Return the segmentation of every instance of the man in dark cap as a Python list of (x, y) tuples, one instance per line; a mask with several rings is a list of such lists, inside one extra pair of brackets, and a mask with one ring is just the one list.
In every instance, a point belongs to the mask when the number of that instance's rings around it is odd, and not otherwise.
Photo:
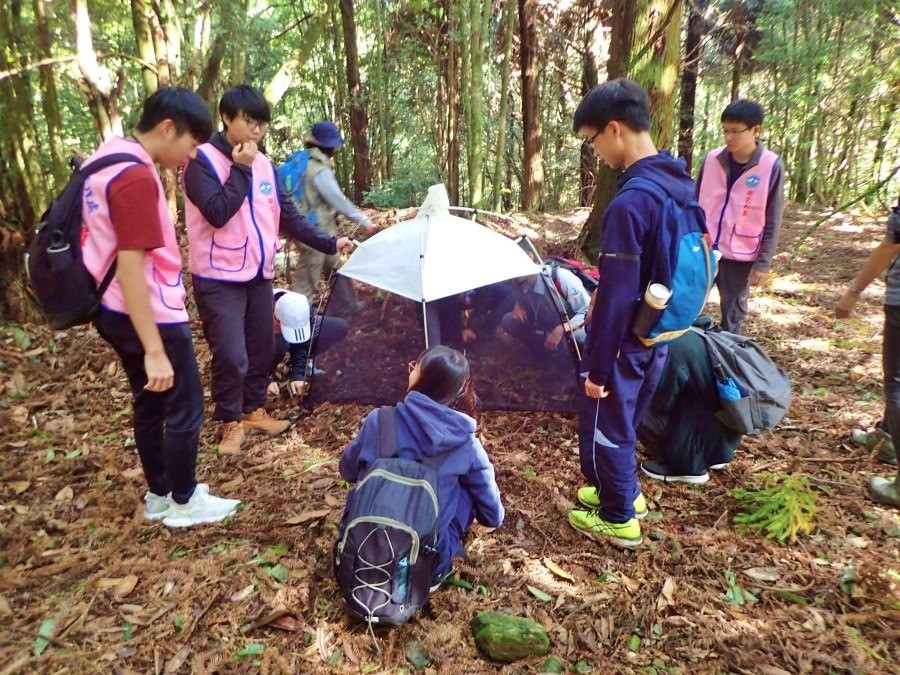
[[(332, 235), (337, 234), (337, 214), (341, 213), (359, 227), (370, 229), (374, 227), (367, 217), (344, 195), (335, 177), (333, 155), (345, 142), (335, 124), (330, 121), (319, 121), (313, 125), (310, 132), (304, 140), (310, 156), (304, 179), (303, 199), (299, 206), (323, 230)], [(301, 243), (301, 255), (293, 290), (310, 298), (314, 296), (320, 279), (324, 271), (326, 278), (341, 265), (339, 255), (326, 255)], [(334, 305), (329, 313), (348, 315), (355, 313), (359, 307), (350, 280), (339, 279), (332, 292)]]

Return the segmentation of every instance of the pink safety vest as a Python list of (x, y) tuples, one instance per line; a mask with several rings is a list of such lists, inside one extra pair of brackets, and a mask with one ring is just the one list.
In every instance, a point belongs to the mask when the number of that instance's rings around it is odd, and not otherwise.
[[(195, 204), (185, 194), (185, 215), (189, 247), (189, 264), (191, 273), (205, 278), (235, 282), (249, 281), (256, 277), (261, 267), (264, 279), (273, 279), (275, 254), (282, 248), (279, 238), (280, 213), (275, 172), (272, 163), (263, 153), (258, 153), (251, 167), (252, 173), (250, 193), (234, 216), (222, 228), (215, 228), (208, 222)], [(223, 186), (231, 172), (234, 161), (208, 142), (198, 147), (198, 158), (191, 161), (200, 161), (199, 154), (207, 158)]]
[[(152, 160), (140, 143), (115, 136), (87, 159), (86, 163), (109, 154), (126, 153), (134, 155), (150, 168), (158, 189), (157, 207), (164, 237), (164, 246), (145, 251), (144, 272), (154, 318), (157, 324), (188, 322), (188, 316), (184, 302), (186, 293), (182, 280), (183, 267), (175, 230), (168, 211), (164, 190)], [(107, 188), (114, 179), (134, 164), (116, 164), (89, 176), (85, 183), (82, 210), (82, 246), (85, 265), (99, 285), (118, 253), (117, 238), (110, 219)], [(104, 308), (128, 314), (119, 280), (114, 278), (101, 300)]]
[(710, 235), (725, 259), (741, 261), (753, 261), (759, 257), (765, 223), (767, 201), (773, 169), (779, 157), (773, 152), (764, 148), (757, 165), (744, 171), (728, 191), (726, 170), (717, 157), (725, 150), (724, 146), (710, 152), (705, 159), (698, 200), (705, 212), (707, 225)]

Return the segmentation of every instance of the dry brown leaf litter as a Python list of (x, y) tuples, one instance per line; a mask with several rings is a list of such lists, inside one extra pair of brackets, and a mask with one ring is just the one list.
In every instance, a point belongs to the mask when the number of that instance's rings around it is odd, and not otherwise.
[[(218, 493), (243, 498), (246, 508), (229, 524), (176, 531), (143, 522), (140, 501), (145, 489), (130, 432), (129, 392), (112, 351), (90, 330), (53, 334), (41, 326), (4, 327), (0, 349), (0, 397), (3, 447), (0, 453), (0, 673), (95, 673), (377, 673), (409, 668), (405, 648), (415, 639), (433, 659), (427, 673), (535, 672), (542, 659), (503, 666), (485, 661), (475, 650), (467, 623), (477, 611), (505, 611), (530, 617), (547, 627), (553, 651), (571, 666), (581, 659), (599, 672), (763, 673), (896, 673), (899, 651), (897, 579), (884, 573), (898, 564), (897, 515), (864, 499), (867, 476), (890, 471), (846, 439), (852, 425), (871, 425), (880, 415), (880, 289), (868, 290), (855, 317), (838, 325), (830, 312), (838, 293), (882, 233), (877, 219), (833, 218), (789, 271), (780, 268), (766, 292), (755, 294), (747, 327), (791, 371), (795, 403), (779, 430), (745, 440), (732, 467), (700, 488), (641, 481), (657, 517), (644, 520), (645, 545), (634, 553), (592, 543), (569, 529), (564, 518), (580, 483), (574, 420), (555, 415), (484, 413), (480, 434), (494, 461), (508, 516), (496, 532), (475, 528), (468, 542), (470, 559), (459, 567), (467, 588), (451, 586), (436, 594), (424, 613), (406, 627), (378, 635), (378, 653), (370, 636), (345, 620), (331, 572), (331, 551), (346, 489), (337, 476), (337, 458), (368, 410), (362, 407), (323, 405), (310, 416), (280, 399), (276, 409), (298, 423), (277, 440), (255, 437), (240, 458), (215, 456), (216, 426), (204, 426), (198, 475)], [(765, 470), (803, 473), (822, 493), (818, 533), (789, 548), (733, 531), (731, 490)], [(565, 250), (583, 212), (531, 225), (556, 251)], [(788, 248), (815, 213), (791, 211), (778, 264), (784, 266)], [(759, 602), (736, 607), (725, 600), (727, 569)], [(41, 656), (34, 656), (38, 629), (50, 618), (53, 628)], [(208, 372), (208, 353), (198, 332), (196, 346), (204, 372)], [(855, 567), (854, 584), (840, 586), (846, 568)], [(548, 603), (527, 590), (530, 586), (552, 597)]]

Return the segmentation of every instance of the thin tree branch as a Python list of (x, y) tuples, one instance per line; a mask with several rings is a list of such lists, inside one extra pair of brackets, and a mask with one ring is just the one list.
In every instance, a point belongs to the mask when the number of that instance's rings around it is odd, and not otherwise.
[[(46, 66), (69, 62), (76, 60), (78, 56), (73, 54), (68, 56), (56, 57), (44, 59), (30, 63), (20, 68), (0, 71), (0, 81), (12, 77), (19, 75), (25, 72)], [(97, 54), (97, 59), (114, 58), (119, 58), (133, 61), (139, 64), (143, 67), (147, 68), (158, 74), (156, 65), (133, 55), (123, 53), (113, 52), (111, 53)]]
[(303, 23), (313, 18), (315, 15), (311, 13), (309, 13), (300, 18), (299, 18), (286, 28), (279, 33), (276, 34), (270, 38), (271, 41), (275, 41), (292, 31)]

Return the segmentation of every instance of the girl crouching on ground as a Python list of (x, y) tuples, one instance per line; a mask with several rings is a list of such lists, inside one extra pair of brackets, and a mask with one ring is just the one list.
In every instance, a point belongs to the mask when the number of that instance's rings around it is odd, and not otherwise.
[[(485, 450), (476, 437), (476, 422), (474, 418), (476, 400), (468, 360), (459, 352), (443, 345), (425, 350), (410, 366), (408, 394), (395, 408), (398, 456), (416, 461), (444, 456), (436, 470), (439, 511), (439, 559), (434, 578), (435, 588), (451, 573), (451, 559), (465, 554), (461, 544), (465, 532), (474, 520), (488, 527), (500, 527), (504, 514), (494, 470)], [(378, 457), (378, 409), (367, 416), (357, 437), (343, 452), (339, 467), (341, 476), (351, 482), (359, 481)]]

